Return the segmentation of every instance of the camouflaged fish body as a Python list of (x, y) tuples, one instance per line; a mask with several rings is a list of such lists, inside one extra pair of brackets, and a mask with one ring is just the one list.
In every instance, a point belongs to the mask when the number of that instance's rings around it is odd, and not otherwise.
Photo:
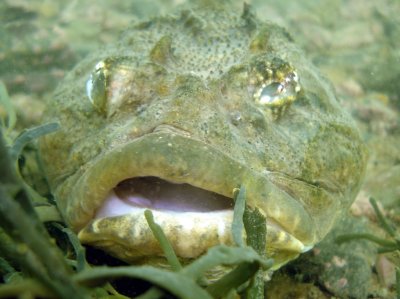
[(128, 262), (147, 262), (161, 258), (162, 252), (147, 225), (143, 212), (146, 208), (153, 210), (155, 221), (161, 225), (181, 259), (193, 259), (205, 253), (209, 247), (218, 244), (232, 244), (231, 231), (233, 190), (241, 185), (246, 187), (248, 204), (267, 216), (267, 254), (274, 258), (276, 268), (311, 248), (327, 234), (340, 213), (347, 209), (358, 191), (366, 160), (365, 148), (353, 123), (336, 97), (332, 87), (309, 62), (284, 30), (276, 25), (258, 20), (245, 5), (244, 11), (231, 11), (225, 7), (197, 8), (181, 11), (174, 15), (154, 18), (148, 21), (134, 24), (125, 31), (118, 43), (92, 54), (78, 65), (62, 82), (46, 112), (48, 120), (59, 121), (63, 129), (42, 139), (41, 152), (52, 187), (63, 215), (70, 226), (77, 231), (82, 242), (99, 247)]

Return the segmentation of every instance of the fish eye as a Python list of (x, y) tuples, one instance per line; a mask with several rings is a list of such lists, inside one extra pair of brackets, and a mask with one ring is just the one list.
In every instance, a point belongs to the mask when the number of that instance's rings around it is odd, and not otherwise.
[(274, 78), (270, 79), (263, 83), (256, 93), (254, 94), (257, 103), (264, 106), (275, 108), (284, 106), (290, 104), (296, 99), (297, 93), (301, 90), (297, 74), (293, 71), (280, 78)]
[(285, 88), (283, 84), (279, 82), (273, 82), (269, 84), (264, 86), (263, 86), (261, 90), (260, 89), (259, 103), (264, 105), (265, 104), (270, 105), (275, 103), (275, 102), (279, 101), (281, 93), (283, 92)]
[(88, 97), (90, 101), (94, 107), (98, 112), (103, 113), (106, 111), (107, 91), (107, 64), (103, 61), (101, 61), (96, 64), (94, 69), (90, 75), (86, 83), (86, 92)]
[(135, 93), (134, 74), (132, 66), (132, 61), (129, 57), (123, 56), (111, 56), (113, 57), (108, 57), (96, 63), (86, 82), (86, 94), (95, 111), (107, 118), (115, 114), (116, 112), (124, 103), (129, 101)]

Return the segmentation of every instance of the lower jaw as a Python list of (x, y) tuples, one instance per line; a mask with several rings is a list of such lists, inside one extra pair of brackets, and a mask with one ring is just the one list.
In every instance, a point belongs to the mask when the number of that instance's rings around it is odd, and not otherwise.
[[(95, 219), (79, 232), (79, 237), (82, 243), (97, 247), (124, 261), (137, 264), (146, 263), (161, 265), (165, 263), (164, 255), (148, 224), (144, 215), (145, 208), (137, 208), (137, 210), (124, 215)], [(187, 212), (153, 211), (154, 219), (162, 228), (166, 236), (171, 243), (176, 254), (183, 262), (192, 260), (206, 253), (208, 249), (219, 244), (234, 245), (231, 232), (231, 226), (233, 215), (233, 210), (206, 212)], [(275, 260), (273, 268), (277, 268), (296, 257), (301, 253), (309, 249), (301, 242), (275, 224), (267, 222), (267, 255)]]
[[(161, 226), (164, 233), (171, 243), (177, 255), (185, 259), (190, 259), (195, 258), (206, 252), (208, 248), (218, 244), (232, 244), (231, 234), (229, 232), (233, 214), (233, 211), (219, 211), (206, 213), (186, 212), (183, 213), (171, 212), (152, 211), (155, 222)], [(97, 247), (106, 247), (108, 252), (111, 250), (113, 254), (122, 259), (131, 262), (145, 257), (156, 256), (162, 256), (163, 253), (146, 220), (144, 214), (145, 209), (137, 208), (137, 211), (128, 214), (112, 217), (101, 218), (93, 220), (79, 233), (79, 237), (83, 243), (91, 244)]]

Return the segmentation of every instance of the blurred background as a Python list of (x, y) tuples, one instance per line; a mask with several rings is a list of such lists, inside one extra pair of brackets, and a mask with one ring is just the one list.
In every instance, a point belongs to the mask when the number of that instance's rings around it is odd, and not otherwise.
[[(330, 298), (326, 293), (334, 294), (340, 298), (391, 298), (394, 281), (394, 261), (378, 254), (371, 244), (332, 246), (333, 236), (351, 230), (367, 230), (384, 237), (385, 233), (377, 224), (375, 215), (368, 201), (371, 196), (376, 199), (386, 217), (400, 228), (400, 13), (400, 1), (390, 0), (333, 0), (329, 1), (307, 0), (300, 1), (254, 0), (248, 1), (259, 18), (272, 21), (286, 28), (307, 55), (333, 83), (342, 104), (353, 116), (369, 148), (369, 162), (364, 185), (344, 222), (351, 220), (307, 255), (289, 265), (275, 275), (268, 288), (270, 298), (312, 298)], [(0, 80), (4, 82), (18, 114), (17, 131), (40, 123), (45, 103), (50, 100), (57, 84), (72, 67), (89, 53), (118, 40), (119, 33), (131, 22), (157, 15), (171, 13), (178, 6), (197, 1), (174, 0), (154, 1), (122, 0), (118, 1), (96, 0), (1, 0), (0, 5)], [(241, 11), (244, 1), (231, 1), (232, 8)], [(357, 246), (361, 248), (358, 256), (348, 256)], [(360, 258), (359, 264), (351, 264), (350, 260)], [(295, 297), (284, 297), (288, 292)], [(6, 112), (0, 108), (0, 117)]]

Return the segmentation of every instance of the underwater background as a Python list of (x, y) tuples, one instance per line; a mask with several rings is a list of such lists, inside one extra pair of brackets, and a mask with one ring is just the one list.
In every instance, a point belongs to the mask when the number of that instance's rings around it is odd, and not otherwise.
[[(339, 244), (335, 240), (339, 236), (350, 232), (375, 235), (383, 239), (391, 238), (379, 221), (369, 201), (371, 197), (376, 199), (385, 219), (397, 228), (396, 237), (398, 241), (400, 221), (400, 2), (395, 0), (369, 1), (362, 0), (302, 1), (248, 1), (259, 18), (272, 21), (284, 27), (326, 77), (332, 81), (342, 105), (353, 115), (369, 149), (369, 161), (364, 184), (348, 214), (326, 238), (311, 251), (279, 270), (267, 284), (266, 298), (395, 298), (395, 266), (400, 264), (399, 248), (388, 254), (378, 254), (376, 244), (365, 240), (355, 240)], [(23, 129), (41, 124), (41, 115), (46, 102), (51, 100), (53, 92), (58, 83), (72, 67), (89, 53), (118, 40), (119, 34), (130, 22), (175, 11), (177, 6), (192, 1), (132, 1), (81, 0), (77, 1), (2, 0), (0, 4), (0, 79), (4, 84), (17, 116), (16, 128), (7, 133), (9, 139), (14, 139)], [(45, 193), (46, 185), (43, 177), (31, 175), (38, 169), (28, 163), (21, 171), (28, 183), (36, 189)], [(244, 1), (231, 1), (231, 5), (241, 11)], [(0, 105), (0, 117), (6, 118), (8, 111)]]

